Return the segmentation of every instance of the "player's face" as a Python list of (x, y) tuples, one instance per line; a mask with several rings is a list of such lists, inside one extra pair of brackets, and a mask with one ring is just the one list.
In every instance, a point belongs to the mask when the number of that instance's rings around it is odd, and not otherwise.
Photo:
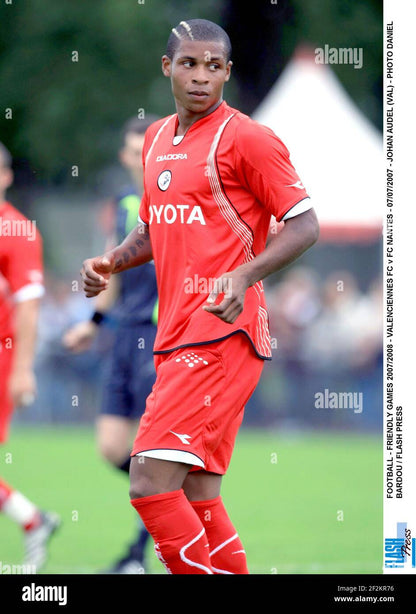
[(163, 74), (171, 79), (172, 89), (178, 112), (184, 111), (189, 114), (204, 115), (222, 99), (223, 87), (230, 77), (232, 62), (227, 60), (223, 43), (212, 41), (181, 41), (172, 61), (165, 55), (162, 59), (162, 68)]
[(133, 133), (127, 133), (125, 139), (124, 147), (120, 150), (120, 160), (123, 166), (129, 171), (134, 181), (140, 184), (142, 183), (143, 175), (142, 158), (142, 154), (144, 143), (144, 135)]
[(12, 170), (4, 165), (0, 156), (0, 205), (3, 201), (7, 190), (11, 185), (13, 181), (13, 175)]

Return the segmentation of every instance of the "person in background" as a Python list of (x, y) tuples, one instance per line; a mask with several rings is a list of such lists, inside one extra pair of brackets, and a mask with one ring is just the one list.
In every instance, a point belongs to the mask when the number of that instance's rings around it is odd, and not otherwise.
[[(155, 379), (153, 359), (153, 346), (156, 334), (157, 312), (157, 291), (154, 262), (150, 262), (143, 267), (132, 269), (113, 279), (108, 289), (97, 298), (91, 319), (77, 324), (65, 333), (64, 344), (72, 352), (81, 352), (89, 349), (101, 326), (105, 325), (110, 311), (117, 324), (108, 367), (104, 380), (102, 407), (97, 422), (97, 437), (100, 454), (115, 467), (129, 476), (131, 442), (137, 429), (139, 419), (144, 410), (146, 398), (150, 392)], [(137, 224), (138, 214), (143, 187), (142, 153), (146, 128), (157, 118), (149, 116), (144, 119), (132, 118), (126, 123), (122, 132), (122, 145), (119, 155), (120, 162), (129, 174), (130, 184), (121, 191), (115, 201), (116, 232), (110, 247), (122, 241)], [(145, 572), (145, 548), (148, 538), (148, 532), (139, 520), (138, 534), (127, 552), (108, 572), (113, 573), (133, 574)]]
[[(40, 300), (44, 293), (43, 276), (42, 239), (34, 221), (30, 221), (11, 204), (6, 201), (6, 192), (13, 182), (12, 157), (7, 148), (0, 142), (0, 375), (0, 444), (7, 442), (14, 408), (29, 406), (36, 397), (36, 378), (34, 372), (34, 365)], [(0, 511), (21, 527), (24, 538), (24, 565), (29, 566), (37, 573), (46, 563), (48, 552), (48, 542), (60, 523), (58, 515), (53, 512), (43, 511), (31, 500), (0, 477)]]
[[(262, 280), (296, 260), (319, 239), (319, 223), (308, 195), (290, 160), (289, 151), (274, 133), (223, 101), (223, 88), (231, 74), (231, 43), (224, 29), (204, 19), (182, 21), (171, 30), (162, 60), (162, 72), (170, 81), (177, 112), (153, 123), (146, 132), (144, 151), (145, 192), (141, 202), (139, 224), (120, 245), (100, 256), (89, 258), (82, 264), (81, 273), (86, 298), (94, 298), (104, 291), (114, 273), (142, 266), (154, 259), (158, 284), (159, 307), (157, 336), (154, 345), (156, 380), (137, 431), (130, 469), (130, 500), (153, 538), (156, 554), (169, 574), (248, 574), (245, 549), (222, 501), (221, 485), (228, 468), (246, 404), (258, 384), (265, 360), (271, 360), (271, 342)], [(285, 226), (266, 246), (272, 215)]]

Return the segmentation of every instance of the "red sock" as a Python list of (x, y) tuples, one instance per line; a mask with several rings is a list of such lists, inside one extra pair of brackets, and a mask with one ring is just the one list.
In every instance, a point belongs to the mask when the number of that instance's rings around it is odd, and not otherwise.
[(141, 517), (146, 528), (153, 538), (155, 543), (155, 552), (170, 574), (213, 574), (210, 562), (208, 542), (204, 527), (182, 490), (174, 491), (131, 500), (131, 503)]
[(205, 501), (192, 501), (191, 505), (197, 513), (202, 523), (205, 527), (210, 549), (210, 556), (212, 568), (215, 574), (249, 574), (248, 570), (244, 548), (236, 531), (228, 516), (227, 512), (223, 504), (221, 496), (217, 498)]

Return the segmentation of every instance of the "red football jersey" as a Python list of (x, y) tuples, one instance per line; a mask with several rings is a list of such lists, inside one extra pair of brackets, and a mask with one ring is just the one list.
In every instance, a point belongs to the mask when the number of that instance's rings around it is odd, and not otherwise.
[(18, 302), (42, 296), (44, 292), (43, 281), (42, 240), (35, 223), (29, 220), (9, 203), (5, 202), (0, 207), (0, 339), (13, 335), (13, 306)]
[(182, 138), (175, 136), (178, 123), (177, 113), (157, 121), (147, 130), (143, 154), (145, 190), (140, 209), (140, 219), (148, 225), (155, 263), (159, 295), (159, 319), (154, 351), (160, 353), (190, 345), (205, 343), (224, 338), (238, 330), (247, 334), (259, 356), (266, 359), (272, 357), (267, 312), (262, 281), (247, 289), (243, 311), (232, 325), (202, 309), (216, 279), (251, 259), (264, 250), (272, 214), (279, 221), (299, 202), (309, 197), (290, 161), (289, 152), (279, 138), (269, 129), (229, 106), (224, 100), (215, 111), (195, 122)]

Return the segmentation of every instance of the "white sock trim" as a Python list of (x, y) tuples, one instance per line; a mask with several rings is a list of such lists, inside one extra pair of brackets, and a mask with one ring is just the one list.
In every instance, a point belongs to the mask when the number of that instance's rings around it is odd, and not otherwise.
[(180, 553), (180, 557), (184, 562), (193, 567), (197, 567), (197, 568), (201, 569), (207, 573), (212, 575), (213, 573), (209, 568), (199, 563), (193, 561), (189, 559), (185, 556), (185, 551), (202, 537), (205, 533), (205, 529), (201, 529), (203, 530), (193, 539), (187, 544), (181, 548)]
[(18, 491), (13, 491), (3, 504), (2, 511), (15, 522), (22, 526), (29, 524), (34, 518), (38, 510), (37, 506), (28, 499), (23, 494)]

